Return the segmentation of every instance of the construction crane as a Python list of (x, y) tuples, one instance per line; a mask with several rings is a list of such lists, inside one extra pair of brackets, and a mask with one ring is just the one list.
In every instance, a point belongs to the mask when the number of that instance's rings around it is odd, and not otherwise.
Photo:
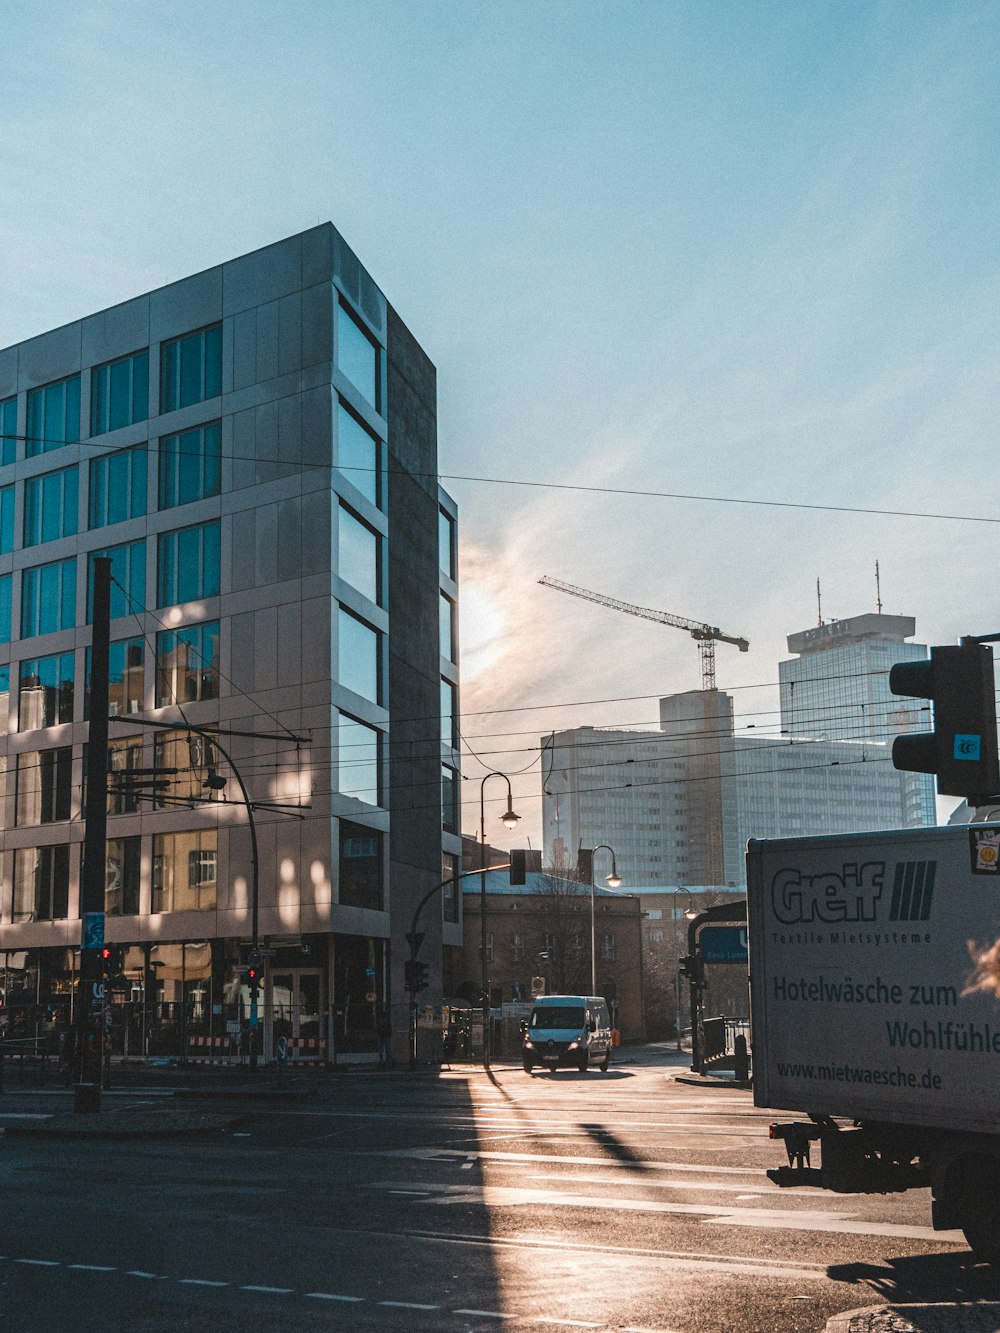
[(747, 639), (723, 633), (719, 628), (662, 611), (642, 607), (590, 591), (543, 575), (540, 584), (622, 612), (659, 623), (670, 625), (687, 631), (698, 644), (701, 664), (702, 690), (712, 690), (716, 689), (715, 656), (715, 642), (724, 642), (736, 645), (741, 652), (748, 652), (749, 645)]

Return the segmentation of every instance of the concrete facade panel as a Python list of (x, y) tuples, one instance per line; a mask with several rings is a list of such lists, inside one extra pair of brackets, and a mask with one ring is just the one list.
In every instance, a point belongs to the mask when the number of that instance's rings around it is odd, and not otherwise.
[(240, 312), (228, 323), (231, 332), (233, 351), (233, 371), (232, 386), (234, 391), (249, 387), (256, 382), (257, 340), (257, 311), (255, 307), (245, 311)]
[(149, 297), (141, 297), (82, 320), (82, 363), (90, 365), (111, 360), (129, 352), (141, 350), (149, 345)]
[(81, 324), (77, 322), (38, 336), (20, 345), (18, 351), (18, 389), (24, 391), (65, 378), (80, 371), (82, 363), (81, 356)]
[(149, 334), (151, 343), (173, 338), (219, 321), (223, 317), (222, 294), (223, 269), (219, 266), (169, 285), (150, 293), (150, 327)]
[(224, 314), (229, 315), (254, 306), (262, 306), (301, 288), (302, 236), (296, 235), (226, 263), (223, 267), (224, 277)]
[(301, 363), (304, 367), (332, 361), (333, 355), (332, 327), (334, 302), (333, 289), (329, 282), (305, 289), (301, 295)]

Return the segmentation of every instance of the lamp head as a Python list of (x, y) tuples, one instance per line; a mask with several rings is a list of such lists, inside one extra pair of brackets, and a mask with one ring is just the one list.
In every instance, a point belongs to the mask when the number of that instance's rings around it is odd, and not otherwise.
[(514, 812), (510, 801), (509, 800), (507, 810), (501, 818), (504, 827), (509, 830), (514, 828), (521, 818)]
[(611, 889), (616, 889), (620, 887), (622, 883), (621, 879), (614, 871), (606, 877), (606, 882)]

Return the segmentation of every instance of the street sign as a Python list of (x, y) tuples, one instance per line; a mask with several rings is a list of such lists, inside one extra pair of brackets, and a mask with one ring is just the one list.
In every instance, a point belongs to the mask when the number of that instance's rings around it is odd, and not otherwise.
[(102, 949), (105, 941), (105, 914), (101, 912), (88, 912), (84, 914), (83, 929), (83, 949)]
[(746, 964), (748, 960), (747, 928), (743, 926), (718, 926), (703, 926), (698, 938), (698, 947), (703, 963), (739, 963)]
[(259, 967), (262, 960), (260, 949), (256, 949), (251, 951), (248, 957), (248, 962), (250, 966)]

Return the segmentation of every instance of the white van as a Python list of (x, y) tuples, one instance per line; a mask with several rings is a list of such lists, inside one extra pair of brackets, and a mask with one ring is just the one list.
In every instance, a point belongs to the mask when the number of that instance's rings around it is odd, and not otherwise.
[(602, 997), (553, 995), (535, 998), (528, 1022), (524, 1025), (523, 1048), (523, 1068), (530, 1073), (536, 1065), (554, 1069), (563, 1066), (574, 1067), (583, 1072), (595, 1063), (605, 1073), (611, 1063), (612, 1035), (608, 1006)]

